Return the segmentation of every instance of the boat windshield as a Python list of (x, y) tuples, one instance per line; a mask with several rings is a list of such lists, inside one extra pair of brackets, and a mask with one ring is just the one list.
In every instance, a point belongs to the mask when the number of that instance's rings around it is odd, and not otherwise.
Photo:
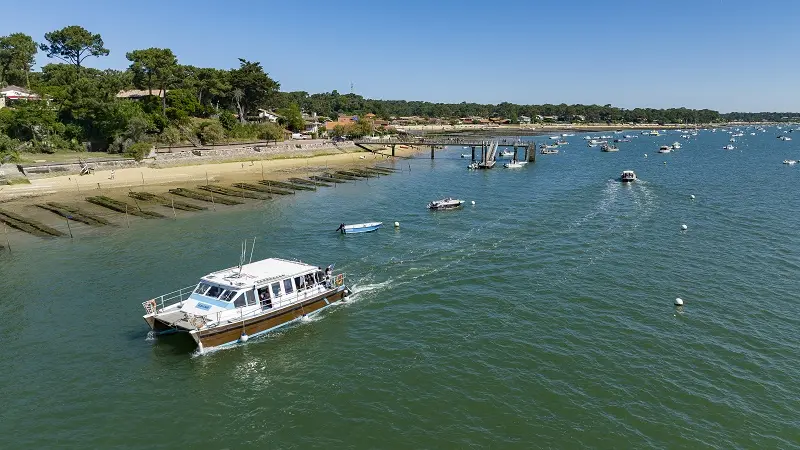
[(200, 283), (196, 289), (195, 289), (194, 293), (206, 296), (206, 297), (217, 298), (224, 301), (231, 301), (238, 292), (211, 285), (206, 283)]

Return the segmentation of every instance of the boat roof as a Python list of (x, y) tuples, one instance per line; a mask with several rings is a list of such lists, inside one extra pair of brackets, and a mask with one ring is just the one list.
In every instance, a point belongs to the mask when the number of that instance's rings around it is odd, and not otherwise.
[(281, 279), (315, 270), (320, 270), (318, 266), (311, 265), (296, 261), (287, 260), (276, 258), (270, 258), (243, 265), (240, 272), (239, 266), (236, 266), (208, 274), (201, 279), (203, 280), (217, 284), (230, 286), (236, 289), (248, 286), (262, 284), (277, 279)]

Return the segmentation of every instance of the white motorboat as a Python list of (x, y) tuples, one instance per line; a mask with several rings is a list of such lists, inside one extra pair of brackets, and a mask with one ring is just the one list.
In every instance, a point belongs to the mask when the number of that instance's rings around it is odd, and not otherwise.
[(510, 150), (504, 150), (499, 153), (499, 155), (502, 157), (509, 157), (514, 156), (514, 152)]
[(729, 144), (723, 147), (722, 148), (726, 150), (733, 150), (736, 148), (733, 145)]
[(785, 136), (780, 136), (779, 139), (783, 141), (791, 141), (792, 139), (791, 137)]
[(520, 168), (524, 167), (527, 163), (527, 161), (513, 161), (513, 160), (503, 165), (506, 168)]
[(663, 147), (662, 145), (658, 151), (658, 153), (670, 153), (671, 151), (671, 150), (670, 146), (668, 146), (664, 145)]
[(784, 160), (783, 163), (784, 164), (790, 165), (794, 165), (799, 161), (795, 160)]
[(564, 133), (560, 136), (565, 137), (571, 137), (576, 135), (573, 133)]
[(556, 140), (560, 139), (560, 136), (556, 136), (558, 135), (554, 136), (550, 136), (549, 139), (552, 140)]
[(624, 170), (621, 175), (620, 177), (620, 181), (624, 183), (633, 182), (637, 180), (637, 177), (633, 170)]
[(471, 158), (472, 155), (470, 154), (460, 154), (461, 158)]
[(601, 151), (604, 152), (615, 152), (619, 151), (619, 148), (615, 146), (606, 144), (603, 144), (601, 147)]
[(449, 197), (439, 200), (431, 201), (427, 206), (428, 209), (433, 210), (447, 210), (459, 208), (464, 204), (464, 200), (455, 199)]
[(650, 131), (649, 134), (651, 136), (660, 136), (660, 133), (656, 130), (652, 130), (654, 131)]
[(477, 170), (479, 167), (479, 163), (477, 162), (472, 162), (466, 167), (470, 170)]
[(671, 147), (674, 150), (676, 150), (681, 148), (681, 144), (677, 141), (673, 143)]
[(345, 225), (343, 222), (336, 231), (341, 231), (342, 234), (351, 234), (372, 232), (377, 230), (382, 227), (382, 222), (372, 222), (370, 223), (363, 223), (359, 224)]
[(559, 150), (554, 148), (552, 148), (549, 146), (545, 147), (540, 150), (540, 154), (546, 155), (547, 154), (558, 154), (559, 152)]
[(568, 145), (569, 143), (568, 141), (564, 140), (558, 140), (557, 142), (556, 140), (556, 145), (559, 146)]

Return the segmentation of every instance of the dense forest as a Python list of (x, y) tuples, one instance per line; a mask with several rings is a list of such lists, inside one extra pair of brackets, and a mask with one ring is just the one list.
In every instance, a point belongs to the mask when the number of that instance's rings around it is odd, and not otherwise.
[[(617, 108), (610, 105), (519, 105), (508, 103), (489, 105), (470, 103), (448, 104), (413, 101), (370, 100), (355, 94), (291, 92), (280, 92), (280, 83), (272, 79), (259, 62), (238, 58), (238, 66), (228, 70), (181, 65), (170, 48), (133, 49), (125, 54), (130, 65), (124, 70), (86, 68), (87, 59), (99, 59), (109, 54), (101, 36), (76, 25), (45, 33), (40, 43), (22, 32), (0, 37), (0, 87), (19, 86), (35, 94), (38, 101), (13, 101), (0, 110), (0, 162), (18, 158), (20, 152), (54, 152), (60, 150), (87, 150), (126, 153), (138, 158), (153, 144), (194, 143), (198, 145), (240, 139), (282, 140), (287, 130), (300, 132), (306, 126), (301, 111), (331, 118), (341, 114), (374, 114), (383, 119), (411, 116), (454, 121), (462, 117), (502, 117), (515, 121), (521, 116), (544, 117), (551, 121), (576, 121), (614, 123), (709, 123), (736, 120), (758, 121), (763, 120), (779, 121), (796, 115), (783, 113), (742, 113), (720, 114), (714, 110)], [(275, 110), (281, 118), (277, 124), (254, 121), (259, 109)], [(133, 100), (118, 97), (119, 92), (138, 88), (149, 93)], [(62, 62), (45, 64), (37, 71), (32, 71), (39, 53)], [(354, 127), (349, 134), (364, 133), (365, 127)]]

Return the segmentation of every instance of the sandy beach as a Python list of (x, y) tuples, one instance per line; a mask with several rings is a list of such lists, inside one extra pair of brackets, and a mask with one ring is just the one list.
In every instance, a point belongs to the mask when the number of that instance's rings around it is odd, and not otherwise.
[[(28, 184), (0, 186), (0, 201), (6, 208), (16, 203), (30, 203), (30, 198), (35, 197), (40, 201), (54, 197), (79, 197), (89, 195), (96, 195), (101, 190), (105, 195), (145, 187), (149, 192), (167, 192), (170, 188), (210, 183), (229, 184), (233, 182), (244, 182), (265, 179), (281, 181), (291, 177), (301, 177), (321, 172), (333, 167), (340, 168), (350, 166), (371, 166), (377, 164), (391, 164), (390, 150), (374, 153), (356, 151), (344, 153), (317, 156), (230, 162), (158, 168), (144, 166), (140, 167), (112, 170), (99, 170), (90, 175), (68, 175), (34, 179)], [(398, 148), (395, 153), (400, 158), (409, 156), (420, 150), (417, 148)]]

